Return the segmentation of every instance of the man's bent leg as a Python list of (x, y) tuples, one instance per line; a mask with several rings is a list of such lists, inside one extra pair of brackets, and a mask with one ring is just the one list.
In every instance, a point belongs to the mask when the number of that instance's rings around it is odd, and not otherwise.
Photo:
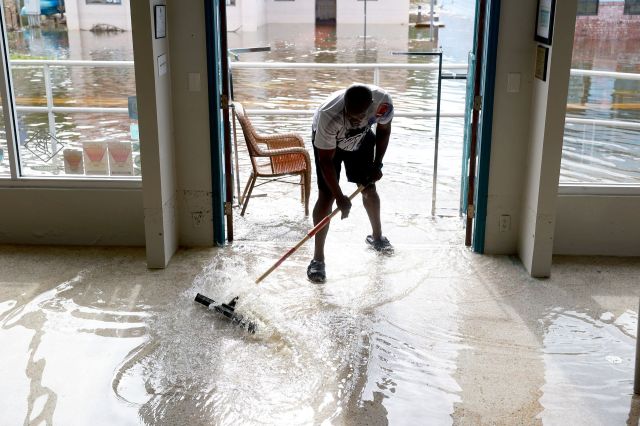
[[(334, 197), (323, 190), (319, 190), (319, 195), (313, 210), (313, 217), (314, 225), (316, 225), (331, 213), (332, 206), (334, 201)], [(317, 233), (314, 240), (315, 245), (314, 256), (314, 260), (324, 262), (324, 247), (329, 228), (329, 223), (324, 228)]]
[(372, 236), (375, 240), (379, 240), (382, 236), (380, 213), (381, 208), (379, 195), (378, 195), (375, 184), (371, 184), (362, 191), (363, 199), (363, 203), (370, 221), (372, 229)]
[(363, 190), (363, 202), (371, 223), (372, 229), (372, 234), (366, 237), (366, 241), (369, 246), (380, 253), (391, 254), (394, 252), (393, 247), (387, 238), (382, 235), (380, 213), (380, 199), (374, 184)]

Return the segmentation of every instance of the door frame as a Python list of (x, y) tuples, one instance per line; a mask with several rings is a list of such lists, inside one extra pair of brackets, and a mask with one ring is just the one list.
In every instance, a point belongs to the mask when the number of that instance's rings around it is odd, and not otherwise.
[(211, 167), (212, 197), (213, 244), (217, 246), (223, 246), (226, 240), (233, 241), (233, 223), (232, 204), (233, 190), (230, 141), (228, 79), (228, 62), (226, 36), (226, 4), (224, 0), (204, 0), (205, 12), (205, 18), (208, 84), (209, 90), (209, 116)]
[(475, 223), (473, 237), (473, 250), (478, 253), (484, 253), (486, 228), (486, 218), (487, 212), (492, 133), (493, 123), (493, 113), (497, 59), (500, 14), (501, 0), (488, 0), (485, 28), (486, 33), (482, 74), (482, 100), (478, 147), (477, 185), (475, 195)]
[(466, 231), (465, 244), (472, 247), (473, 251), (480, 253), (484, 252), (491, 146), (494, 95), (500, 13), (500, 0), (476, 0), (476, 6), (473, 48), (469, 55), (469, 64), (465, 113), (465, 129), (461, 172), (462, 170), (460, 213), (466, 216)]

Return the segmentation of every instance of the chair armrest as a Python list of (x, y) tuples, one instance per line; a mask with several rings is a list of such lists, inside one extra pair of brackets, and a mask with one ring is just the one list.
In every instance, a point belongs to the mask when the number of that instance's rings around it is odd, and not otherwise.
[(287, 134), (263, 135), (258, 135), (257, 142), (261, 143), (265, 143), (269, 149), (276, 149), (292, 147), (304, 147), (304, 141), (300, 135), (292, 133)]
[(287, 148), (271, 149), (263, 150), (262, 154), (264, 154), (260, 156), (271, 157), (290, 154), (302, 154), (308, 159), (310, 158), (308, 152), (305, 148), (299, 147), (289, 147)]

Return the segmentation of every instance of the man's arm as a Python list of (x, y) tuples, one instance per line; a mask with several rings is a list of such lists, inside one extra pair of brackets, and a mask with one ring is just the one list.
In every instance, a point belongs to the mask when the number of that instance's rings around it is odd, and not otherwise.
[(345, 196), (341, 190), (333, 163), (333, 159), (336, 149), (317, 149), (319, 162), (322, 174), (327, 185), (336, 201), (337, 206), (341, 211), (341, 218), (344, 219), (348, 217), (351, 206), (351, 202), (348, 197)]
[(383, 162), (383, 159), (387, 149), (390, 137), (391, 131), (391, 120), (389, 123), (383, 124), (378, 123), (376, 129), (376, 146), (374, 163), (375, 169), (373, 180), (376, 181), (382, 177), (381, 166)]

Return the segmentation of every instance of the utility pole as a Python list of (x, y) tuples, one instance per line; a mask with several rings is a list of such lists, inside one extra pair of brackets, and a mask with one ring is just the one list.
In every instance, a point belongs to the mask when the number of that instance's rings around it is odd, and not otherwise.
[(367, 30), (367, 0), (364, 0), (364, 34), (365, 42), (366, 44)]
[(372, 0), (357, 0), (359, 1), (363, 1), (364, 5), (364, 37), (363, 35), (364, 41), (364, 50), (366, 51), (367, 28), (367, 2)]
[(434, 6), (435, 0), (431, 0), (430, 3), (430, 38), (432, 42), (434, 39), (434, 35), (435, 31), (434, 26)]

